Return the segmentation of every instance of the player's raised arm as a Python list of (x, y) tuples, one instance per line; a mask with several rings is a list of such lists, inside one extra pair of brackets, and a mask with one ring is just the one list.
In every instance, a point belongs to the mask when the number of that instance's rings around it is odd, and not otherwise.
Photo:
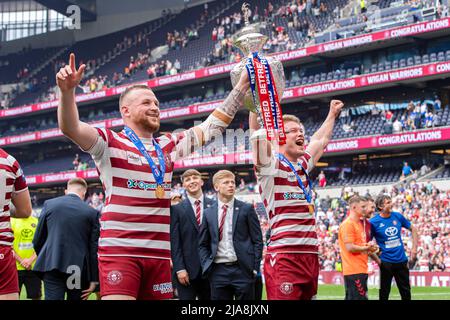
[(63, 134), (72, 140), (84, 150), (87, 150), (93, 146), (98, 136), (97, 130), (93, 127), (79, 120), (79, 115), (75, 99), (75, 90), (82, 78), (86, 67), (83, 63), (77, 70), (75, 64), (75, 56), (72, 52), (70, 55), (69, 64), (59, 70), (56, 76), (56, 82), (60, 90), (59, 104), (57, 112), (58, 116), (58, 124)]
[(257, 118), (257, 114), (253, 112), (249, 112), (249, 119), (250, 135), (251, 133), (250, 140), (251, 144), (252, 154), (253, 163), (257, 166), (264, 166), (270, 163), (272, 152), (272, 144), (267, 140), (267, 136), (265, 128), (260, 128)]
[(335, 122), (341, 111), (344, 105), (343, 101), (337, 100), (332, 100), (330, 103), (330, 109), (327, 117), (321, 126), (314, 134), (311, 138), (310, 142), (306, 150), (310, 154), (311, 154), (314, 160), (314, 165), (316, 164), (323, 154), (324, 150), (328, 144), (331, 139)]
[(178, 141), (176, 148), (177, 150), (177, 159), (188, 156), (190, 154), (198, 147), (205, 145), (207, 142), (211, 141), (212, 137), (222, 135), (225, 130), (233, 119), (236, 113), (243, 104), (244, 97), (250, 86), (247, 72), (242, 72), (240, 80), (221, 105), (210, 114), (207, 119), (200, 124), (189, 129), (183, 132), (182, 140)]

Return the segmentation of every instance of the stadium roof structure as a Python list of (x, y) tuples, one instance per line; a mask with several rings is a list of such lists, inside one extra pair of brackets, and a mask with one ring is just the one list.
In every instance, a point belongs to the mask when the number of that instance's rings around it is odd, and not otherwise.
[(34, 0), (37, 2), (50, 9), (52, 9), (64, 15), (68, 15), (66, 11), (68, 7), (72, 5), (76, 5), (80, 8), (81, 12), (81, 21), (86, 22), (95, 21), (97, 17), (96, 8), (96, 0)]
[(78, 5), (81, 11), (81, 18), (82, 22), (95, 21), (97, 17), (96, 8), (96, 0), (17, 0), (13, 1), (9, 0), (0, 0), (1, 10), (3, 12), (12, 12), (17, 11), (18, 7), (22, 11), (33, 11), (38, 10), (51, 9), (63, 15), (67, 16), (67, 7), (73, 5)]
[[(100, 5), (105, 6), (105, 3), (109, 5), (110, 9), (108, 10), (116, 10), (110, 8), (119, 8), (130, 5), (130, 3), (126, 4), (120, 0), (101, 0), (101, 4), (97, 4), (99, 0), (0, 0), (0, 7), (2, 12), (15, 12), (19, 7), (21, 11), (29, 11), (36, 10), (51, 9), (63, 15), (68, 16), (67, 9), (70, 5), (75, 5), (79, 7), (81, 11), (81, 22), (90, 22), (95, 21), (100, 14), (97, 9)], [(180, 0), (153, 0), (149, 1), (149, 7), (166, 8), (172, 8), (179, 7), (183, 2), (185, 5), (194, 6), (203, 3), (211, 2), (214, 0), (184, 0), (184, 2)]]
[(25, 11), (36, 10), (41, 9), (45, 9), (45, 6), (35, 1), (25, 0), (11, 1), (13, 0), (0, 0), (1, 10), (5, 12), (8, 12), (15, 11), (17, 7), (18, 6), (24, 10)]

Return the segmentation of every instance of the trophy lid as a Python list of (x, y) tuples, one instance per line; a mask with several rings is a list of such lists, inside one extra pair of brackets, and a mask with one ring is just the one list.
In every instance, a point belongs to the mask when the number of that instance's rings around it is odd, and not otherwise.
[(268, 37), (260, 33), (258, 24), (249, 24), (249, 3), (243, 3), (242, 8), (243, 15), (245, 23), (245, 27), (236, 33), (233, 37), (233, 44), (237, 47), (247, 56), (251, 52), (257, 51), (261, 51), (264, 45), (268, 39)]

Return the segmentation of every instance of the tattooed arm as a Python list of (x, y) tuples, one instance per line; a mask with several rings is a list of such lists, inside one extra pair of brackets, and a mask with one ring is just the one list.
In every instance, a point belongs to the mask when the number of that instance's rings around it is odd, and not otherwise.
[(208, 142), (215, 136), (221, 136), (233, 119), (236, 113), (242, 105), (245, 94), (250, 87), (247, 72), (242, 72), (239, 82), (224, 101), (222, 105), (216, 109), (209, 115), (207, 119), (200, 124), (185, 131), (181, 134), (181, 140), (177, 141), (176, 150), (176, 160), (187, 156), (190, 154), (197, 148), (204, 145)]

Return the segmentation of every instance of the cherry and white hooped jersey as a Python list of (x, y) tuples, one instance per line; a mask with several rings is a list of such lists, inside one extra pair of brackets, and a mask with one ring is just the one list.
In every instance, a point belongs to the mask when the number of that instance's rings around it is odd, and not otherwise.
[[(105, 193), (105, 205), (103, 209), (100, 223), (101, 227), (98, 250), (99, 256), (127, 256), (170, 259), (170, 197), (171, 183), (174, 163), (185, 146), (184, 132), (177, 135), (166, 134), (155, 139), (163, 151), (166, 170), (164, 177), (164, 186), (165, 194), (163, 199), (158, 199), (155, 194), (157, 184), (147, 161), (123, 131), (118, 133), (105, 128), (97, 128), (99, 137), (93, 147), (87, 151), (94, 158)], [(158, 167), (159, 161), (151, 139), (140, 139)]]
[(14, 239), (10, 221), (10, 206), (12, 194), (22, 192), (28, 189), (25, 178), (18, 162), (14, 157), (10, 155), (0, 148), (0, 247), (5, 246), (12, 246)]
[[(274, 156), (267, 166), (255, 166), (256, 175), (260, 184), (259, 191), (270, 221), (270, 240), (268, 244), (268, 253), (314, 253), (318, 254), (318, 243), (316, 231), (316, 224), (314, 212), (310, 212), (314, 205), (307, 202), (305, 195), (299, 185), (296, 176), (289, 166)], [(308, 173), (315, 166), (312, 157), (308, 152), (298, 160), (299, 162)], [(303, 171), (299, 165), (293, 164), (305, 187), (309, 189), (308, 181)]]

